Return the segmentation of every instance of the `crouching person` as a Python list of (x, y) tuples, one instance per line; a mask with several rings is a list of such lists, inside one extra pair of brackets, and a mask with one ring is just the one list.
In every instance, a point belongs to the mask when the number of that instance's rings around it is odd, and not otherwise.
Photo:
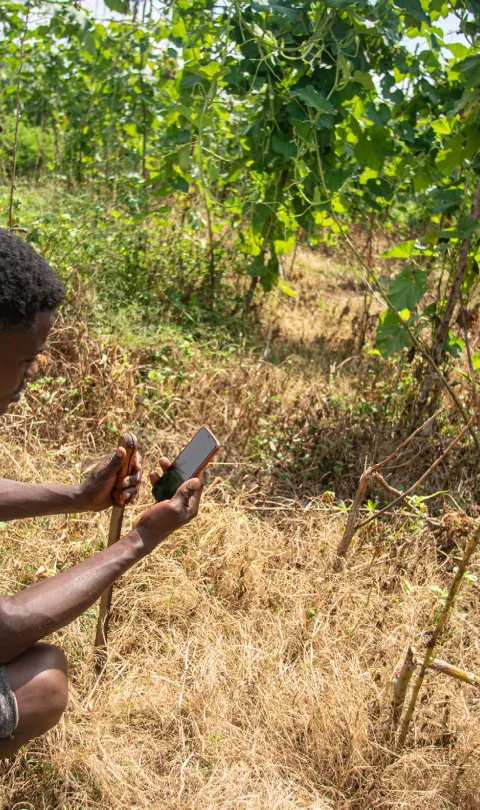
[[(181, 486), (171, 500), (154, 505), (144, 513), (134, 528), (116, 543), (67, 570), (32, 585), (10, 596), (0, 596), (0, 757), (9, 756), (30, 740), (43, 734), (57, 724), (67, 706), (68, 694), (68, 675), (66, 657), (59, 647), (43, 642), (44, 638), (72, 622), (96, 601), (107, 588), (131, 567), (150, 553), (172, 533), (197, 515), (203, 484), (197, 479), (192, 479)], [(0, 414), (4, 414), (12, 404), (19, 400), (23, 388), (35, 376), (37, 356), (44, 350), (56, 311), (65, 297), (62, 284), (45, 260), (20, 238), (0, 228)], [(84, 511), (100, 511), (111, 506), (113, 489), (126, 452), (123, 448), (119, 448), (100, 463), (91, 475), (78, 486), (21, 483), (0, 478), (0, 520), (7, 521), (24, 518)], [(122, 481), (122, 499), (124, 503), (134, 501), (137, 497), (142, 475), (142, 462), (137, 453), (133, 473)], [(169, 466), (167, 458), (160, 461), (163, 473)], [(151, 473), (151, 482), (158, 480), (158, 474)]]

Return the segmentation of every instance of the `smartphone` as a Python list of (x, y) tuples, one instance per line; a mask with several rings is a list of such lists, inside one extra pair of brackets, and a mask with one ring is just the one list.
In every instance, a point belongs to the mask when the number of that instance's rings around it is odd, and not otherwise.
[(176, 458), (168, 470), (152, 488), (152, 494), (157, 502), (163, 501), (172, 498), (178, 489), (185, 481), (198, 476), (219, 449), (220, 444), (208, 428), (202, 427)]

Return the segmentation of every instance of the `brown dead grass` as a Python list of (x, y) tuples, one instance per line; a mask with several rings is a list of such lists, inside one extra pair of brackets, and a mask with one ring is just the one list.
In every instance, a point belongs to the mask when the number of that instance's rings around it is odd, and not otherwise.
[[(356, 544), (344, 573), (331, 574), (331, 561), (344, 518), (319, 498), (307, 509), (297, 504), (272, 520), (268, 513), (244, 505), (229, 484), (212, 484), (198, 519), (125, 577), (115, 591), (108, 668), (97, 682), (91, 656), (96, 611), (92, 609), (57, 637), (70, 661), (72, 687), (69, 709), (60, 727), (13, 759), (2, 786), (2, 808), (46, 810), (180, 809), (281, 809), (446, 808), (480, 808), (478, 693), (441, 676), (430, 674), (407, 750), (397, 759), (390, 758), (386, 732), (393, 671), (407, 641), (416, 641), (431, 624), (438, 598), (428, 586), (449, 583), (456, 549), (464, 541), (451, 522), (449, 561), (441, 568), (436, 540), (425, 528), (391, 538), (373, 533)], [(9, 592), (85, 557), (106, 537), (108, 514), (18, 522), (3, 530), (2, 592)], [(469, 670), (480, 672), (480, 647), (477, 630), (478, 585), (465, 586), (442, 645), (441, 656)], [(30, 470), (33, 478), (76, 479), (75, 456), (68, 470), (58, 471), (55, 454), (43, 446)], [(2, 451), (4, 473), (15, 475), (14, 462)], [(26, 461), (20, 448), (12, 448), (18, 464)], [(146, 492), (136, 514), (150, 501)], [(478, 561), (471, 570), (480, 574)]]
[[(479, 695), (474, 689), (429, 673), (407, 749), (395, 759), (387, 741), (392, 674), (407, 642), (420, 643), (438, 608), (438, 596), (429, 585), (448, 587), (468, 520), (457, 511), (445, 517), (445, 531), (434, 536), (424, 523), (397, 516), (356, 539), (344, 571), (332, 574), (332, 558), (344, 524), (342, 505), (320, 496), (324, 488), (316, 477), (308, 498), (292, 484), (283, 494), (255, 456), (260, 419), (295, 427), (307, 447), (312, 439), (306, 428), (315, 420), (333, 466), (345, 441), (350, 441), (342, 482), (352, 498), (365, 453), (395, 447), (396, 435), (367, 435), (372, 423), (359, 417), (358, 445), (352, 432), (357, 422), (334, 411), (333, 395), (356, 398), (360, 360), (337, 370), (352, 344), (351, 316), (361, 302), (361, 291), (329, 292), (330, 270), (325, 261), (303, 270), (300, 255), (299, 299), (271, 301), (264, 312), (265, 356), (214, 357), (195, 347), (185, 381), (149, 379), (148, 370), (158, 367), (148, 347), (130, 353), (113, 341), (92, 337), (81, 318), (72, 327), (59, 323), (44, 372), (54, 379), (36, 389), (5, 423), (0, 450), (3, 474), (22, 480), (77, 481), (83, 468), (113, 443), (112, 428), (135, 427), (152, 469), (161, 450), (173, 454), (204, 420), (226, 440), (228, 451), (214, 468), (199, 518), (123, 578), (115, 590), (108, 667), (98, 682), (94, 676), (92, 648), (97, 609), (91, 609), (56, 638), (68, 654), (71, 676), (71, 703), (61, 726), (17, 755), (6, 770), (0, 793), (3, 810), (369, 810), (480, 810)], [(2, 561), (0, 591), (6, 594), (84, 558), (105, 543), (109, 516), (105, 513), (20, 521), (0, 530)], [(465, 669), (480, 673), (480, 643), (478, 637), (478, 582), (464, 587), (438, 654)], [(145, 487), (140, 504), (128, 513), (127, 526), (151, 500)], [(172, 364), (185, 363), (176, 343), (164, 349)], [(418, 463), (428, 467), (427, 443)], [(279, 461), (280, 472), (291, 462)], [(477, 560), (471, 572), (480, 574)]]

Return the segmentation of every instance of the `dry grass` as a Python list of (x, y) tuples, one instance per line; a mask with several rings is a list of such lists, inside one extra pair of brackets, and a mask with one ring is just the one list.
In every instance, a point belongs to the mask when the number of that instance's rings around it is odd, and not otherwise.
[[(212, 369), (212, 357), (195, 350), (187, 383), (152, 383), (144, 371), (153, 366), (149, 350), (138, 351), (133, 358), (118, 345), (91, 337), (83, 324), (57, 329), (46, 371), (67, 382), (41, 385), (7, 423), (0, 449), (3, 474), (25, 480), (77, 481), (81, 468), (113, 442), (111, 427), (136, 426), (148, 451), (147, 468), (154, 466), (160, 447), (175, 451), (203, 419), (228, 438), (230, 455), (213, 472), (223, 474), (210, 483), (199, 518), (126, 576), (115, 590), (108, 668), (96, 682), (91, 649), (97, 611), (93, 609), (57, 636), (70, 661), (71, 697), (68, 712), (58, 728), (17, 755), (6, 770), (0, 794), (4, 810), (362, 810), (480, 810), (479, 692), (431, 672), (406, 750), (393, 758), (387, 740), (392, 674), (408, 640), (418, 644), (438, 608), (438, 596), (429, 585), (447, 586), (463, 539), (465, 519), (458, 513), (446, 516), (445, 531), (435, 537), (423, 523), (398, 516), (356, 539), (344, 571), (332, 574), (332, 558), (345, 522), (339, 507), (318, 495), (312, 499), (276, 496), (277, 509), (261, 498), (271, 480), (256, 461), (255, 475), (250, 469), (257, 418), (295, 415), (307, 422), (332, 394), (331, 367), (336, 355), (324, 356), (325, 334), (334, 340), (330, 312), (314, 300), (304, 315), (296, 302), (279, 304), (267, 312), (273, 351), (283, 343), (291, 362), (277, 365), (244, 356), (220, 359)], [(0, 592), (8, 593), (88, 556), (105, 541), (109, 517), (107, 513), (20, 521), (0, 530), (2, 561)], [(476, 582), (464, 588), (437, 654), (465, 669), (480, 672), (477, 608), (479, 588)], [(336, 374), (334, 384), (351, 394), (351, 376)], [(150, 500), (146, 487), (140, 504), (128, 516), (127, 525)], [(353, 497), (357, 470), (345, 482)], [(73, 408), (68, 390), (76, 389)], [(156, 399), (148, 390), (157, 384)], [(478, 560), (471, 571), (480, 575)], [(340, 315), (346, 303), (336, 302)]]
[[(2, 789), (2, 807), (69, 810), (137, 808), (216, 810), (282, 808), (350, 808), (480, 808), (480, 765), (474, 749), (480, 745), (477, 692), (431, 673), (409, 748), (398, 760), (389, 758), (385, 732), (391, 695), (390, 679), (407, 640), (416, 640), (431, 623), (437, 598), (428, 585), (448, 583), (458, 538), (453, 531), (449, 562), (441, 568), (436, 540), (426, 529), (393, 537), (370, 535), (351, 554), (346, 571), (333, 575), (330, 562), (344, 519), (319, 499), (308, 509), (297, 505), (272, 521), (262, 510), (245, 507), (230, 486), (218, 483), (208, 490), (200, 518), (126, 576), (116, 590), (108, 669), (96, 683), (91, 653), (96, 611), (92, 609), (58, 637), (70, 660), (72, 685), (70, 707), (60, 727), (13, 759)], [(2, 592), (11, 591), (89, 555), (107, 531), (108, 514), (19, 522), (3, 530)], [(465, 669), (480, 671), (476, 610), (478, 585), (465, 587), (440, 653)], [(43, 448), (31, 470), (32, 478), (76, 478), (75, 463), (59, 473), (55, 454)], [(14, 464), (4, 452), (1, 465), (7, 474), (15, 475)], [(17, 463), (26, 461), (20, 449), (14, 447)]]

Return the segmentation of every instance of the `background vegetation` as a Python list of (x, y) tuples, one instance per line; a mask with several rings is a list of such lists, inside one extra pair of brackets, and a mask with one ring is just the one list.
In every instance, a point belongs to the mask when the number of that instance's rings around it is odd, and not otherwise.
[[(174, 455), (202, 422), (223, 440), (223, 452), (212, 466), (202, 516), (115, 589), (110, 668), (95, 681), (91, 646), (96, 614), (94, 609), (60, 635), (72, 668), (72, 701), (64, 724), (45, 739), (28, 747), (4, 769), (3, 807), (26, 810), (139, 808), (364, 810), (372, 808), (480, 808), (477, 689), (431, 672), (405, 749), (395, 752), (389, 733), (393, 674), (408, 642), (423, 649), (478, 515), (478, 423), (409, 498), (357, 532), (344, 567), (335, 571), (335, 553), (364, 467), (385, 457), (440, 406), (438, 417), (382, 471), (391, 486), (402, 492), (441, 456), (477, 409), (480, 176), (480, 7), (477, 0), (239, 2), (108, 0), (101, 18), (82, 2), (0, 4), (0, 222), (32, 242), (61, 274), (69, 292), (37, 380), (3, 425), (2, 460), (4, 473), (25, 480), (74, 480), (129, 427), (137, 433), (151, 469), (160, 451)], [(7, 592), (54, 572), (104, 545), (109, 516), (54, 518), (0, 527), (3, 590)], [(473, 559), (438, 654), (467, 671), (480, 672), (476, 611), (478, 563)], [(373, 517), (392, 495), (372, 477), (359, 518)], [(151, 500), (146, 490), (131, 519)]]

